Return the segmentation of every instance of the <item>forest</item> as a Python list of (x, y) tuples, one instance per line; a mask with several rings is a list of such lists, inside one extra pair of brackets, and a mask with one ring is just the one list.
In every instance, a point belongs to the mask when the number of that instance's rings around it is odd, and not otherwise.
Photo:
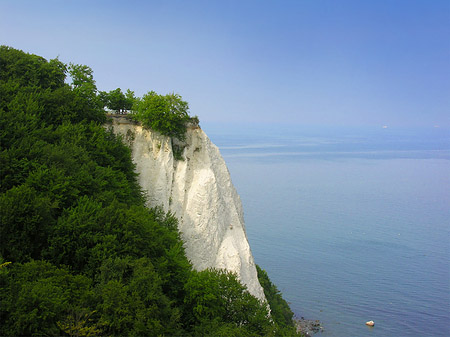
[[(177, 219), (171, 214), (165, 214), (158, 208), (145, 208), (145, 197), (138, 184), (129, 148), (106, 126), (105, 93), (97, 89), (92, 69), (85, 65), (66, 64), (57, 59), (50, 60), (2, 45), (0, 51), (0, 308), (0, 336), (9, 336), (292, 336), (296, 335), (292, 311), (264, 270), (257, 268), (270, 307), (252, 296), (233, 274), (222, 270), (195, 271), (186, 257), (177, 227)], [(180, 96), (173, 94), (162, 96), (152, 92), (137, 99), (128, 91), (136, 104), (143, 124), (151, 128), (165, 127), (168, 135), (182, 138), (185, 125), (192, 117), (188, 116)], [(182, 120), (174, 119), (176, 128), (159, 120), (167, 118), (168, 113), (178, 113)], [(157, 123), (152, 109), (155, 105), (160, 109)]]

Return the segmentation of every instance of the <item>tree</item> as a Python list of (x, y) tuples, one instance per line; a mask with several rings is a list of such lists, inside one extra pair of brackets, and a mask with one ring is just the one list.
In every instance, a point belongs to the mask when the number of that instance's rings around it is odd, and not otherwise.
[(0, 251), (1, 256), (12, 261), (26, 261), (32, 258), (39, 259), (41, 251), (45, 246), (50, 227), (54, 222), (51, 212), (51, 201), (46, 197), (40, 194), (32, 187), (22, 185), (15, 187), (0, 195), (0, 216), (1, 220), (0, 233), (2, 240)]
[(214, 322), (233, 327), (238, 327), (242, 330), (239, 334), (245, 335), (244, 331), (250, 335), (265, 335), (271, 327), (268, 310), (266, 304), (252, 296), (247, 290), (245, 286), (240, 283), (235, 274), (222, 270), (209, 269), (199, 272), (193, 272), (190, 278), (186, 284), (186, 292), (185, 303), (189, 309), (192, 320), (196, 326), (203, 325), (210, 326), (211, 322)]
[(0, 79), (5, 82), (14, 83), (17, 90), (21, 87), (39, 87), (43, 89), (51, 88), (55, 89), (64, 85), (64, 81), (66, 77), (66, 72), (67, 68), (65, 64), (56, 59), (48, 61), (42, 57), (24, 52), (7, 46), (0, 46)]
[(129, 89), (128, 88), (125, 94), (124, 94), (119, 87), (117, 89), (106, 92), (100, 91), (98, 96), (103, 105), (108, 107), (109, 109), (114, 110), (119, 113), (122, 111), (131, 110), (132, 107), (136, 99), (134, 95), (134, 92)]
[(124, 94), (123, 93), (120, 88), (116, 88), (118, 89), (113, 90), (108, 93), (108, 103), (107, 105), (109, 109), (119, 112), (123, 109), (126, 103), (126, 99)]
[(158, 131), (164, 135), (177, 138), (181, 140), (185, 140), (185, 135), (187, 124), (190, 119), (188, 112), (189, 107), (187, 102), (183, 101), (180, 95), (172, 93), (164, 96), (160, 95), (153, 91), (150, 91), (141, 98), (137, 100), (133, 108), (136, 111), (135, 118), (141, 122), (146, 127)]
[(89, 67), (85, 65), (82, 65), (70, 63), (68, 68), (69, 74), (72, 80), (72, 87), (75, 89), (79, 89), (83, 87), (89, 88), (93, 91), (98, 91), (93, 77), (93, 70)]
[(84, 104), (84, 108), (91, 114), (96, 114), (103, 113), (103, 109), (102, 102), (100, 98), (97, 94), (97, 89), (95, 81), (93, 77), (93, 71), (89, 66), (70, 63), (68, 69), (69, 74), (72, 80), (71, 86), (73, 90), (77, 97), (81, 99), (81, 104)]
[(103, 108), (107, 107), (108, 105), (109, 100), (108, 93), (104, 91), (98, 91), (98, 99), (99, 99), (101, 103)]
[(124, 109), (129, 110), (131, 110), (136, 100), (136, 98), (134, 92), (129, 89), (128, 88), (125, 94), (125, 102)]
[[(0, 327), (0, 335), (4, 336), (61, 335), (61, 331), (58, 322), (64, 321), (69, 313), (91, 312), (86, 308), (95, 303), (97, 296), (92, 287), (92, 282), (87, 277), (80, 275), (74, 275), (65, 267), (58, 268), (46, 261), (32, 261), (24, 264), (14, 263), (14, 268), (10, 268), (7, 274), (0, 273), (1, 291), (0, 313), (2, 320)], [(84, 326), (92, 326), (96, 323), (92, 322)]]

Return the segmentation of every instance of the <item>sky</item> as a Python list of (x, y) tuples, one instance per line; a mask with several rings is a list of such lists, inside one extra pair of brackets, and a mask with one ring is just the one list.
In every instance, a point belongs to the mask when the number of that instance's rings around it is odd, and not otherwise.
[(191, 114), (199, 116), (201, 123), (292, 125), (427, 127), (450, 127), (450, 0), (298, 0), (260, 1), (252, 0), (159, 1), (69, 0), (0, 0), (0, 43), (51, 59), (58, 57), (61, 61), (91, 66), (99, 90), (132, 89), (139, 97), (151, 90), (163, 94), (176, 92), (189, 102)]

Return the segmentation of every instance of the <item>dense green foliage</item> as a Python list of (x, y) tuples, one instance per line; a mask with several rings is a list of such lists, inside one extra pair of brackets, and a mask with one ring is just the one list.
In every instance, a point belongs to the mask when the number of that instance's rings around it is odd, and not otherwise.
[[(97, 335), (114, 336), (201, 336), (210, 335), (221, 336), (292, 335), (292, 330), (286, 330), (275, 318), (268, 319), (266, 305), (250, 295), (233, 274), (213, 270), (195, 272), (186, 258), (175, 218), (156, 209), (149, 209), (144, 206), (144, 198), (138, 186), (129, 150), (118, 137), (104, 127), (105, 116), (90, 67), (75, 65), (66, 65), (57, 60), (47, 61), (40, 57), (2, 46), (0, 50), (0, 219), (0, 336), (46, 335), (93, 336)], [(67, 73), (72, 78), (72, 84), (65, 83)]]
[(128, 88), (124, 95), (120, 88), (115, 89), (109, 92), (99, 91), (99, 97), (103, 105), (104, 106), (119, 113), (131, 110), (136, 100), (135, 95), (134, 97), (134, 92), (129, 89)]
[(265, 296), (270, 306), (271, 310), (271, 315), (274, 320), (281, 326), (286, 327), (294, 327), (293, 318), (294, 315), (290, 308), (288, 304), (282, 297), (281, 293), (277, 288), (270, 280), (266, 271), (262, 269), (257, 265), (256, 265), (258, 276), (259, 281), (264, 290)]
[(150, 91), (141, 98), (137, 99), (133, 107), (134, 113), (133, 115), (135, 119), (141, 122), (143, 126), (158, 131), (164, 135), (177, 138), (184, 141), (187, 124), (191, 122), (198, 124), (198, 118), (189, 116), (188, 111), (189, 107), (187, 102), (182, 100), (181, 96), (177, 94), (160, 95), (153, 91)]

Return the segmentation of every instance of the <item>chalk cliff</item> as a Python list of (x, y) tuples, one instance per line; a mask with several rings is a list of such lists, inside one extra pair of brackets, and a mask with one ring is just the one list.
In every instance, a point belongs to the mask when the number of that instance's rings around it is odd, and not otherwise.
[[(156, 132), (149, 131), (123, 118), (114, 117), (113, 122), (114, 132), (122, 135), (132, 150), (132, 157), (139, 175), (139, 183), (148, 195), (148, 207), (162, 206), (165, 211), (171, 211), (179, 220), (179, 228), (185, 245), (186, 255), (196, 269), (201, 270), (211, 267), (229, 270), (237, 274), (242, 283), (246, 285), (250, 293), (260, 299), (265, 299), (263, 289), (259, 283), (254, 261), (246, 235), (241, 201), (232, 183), (228, 169), (218, 149), (201, 129), (197, 127), (188, 128), (185, 142), (172, 144), (171, 139)], [(175, 160), (173, 148), (181, 156), (183, 160)]]

